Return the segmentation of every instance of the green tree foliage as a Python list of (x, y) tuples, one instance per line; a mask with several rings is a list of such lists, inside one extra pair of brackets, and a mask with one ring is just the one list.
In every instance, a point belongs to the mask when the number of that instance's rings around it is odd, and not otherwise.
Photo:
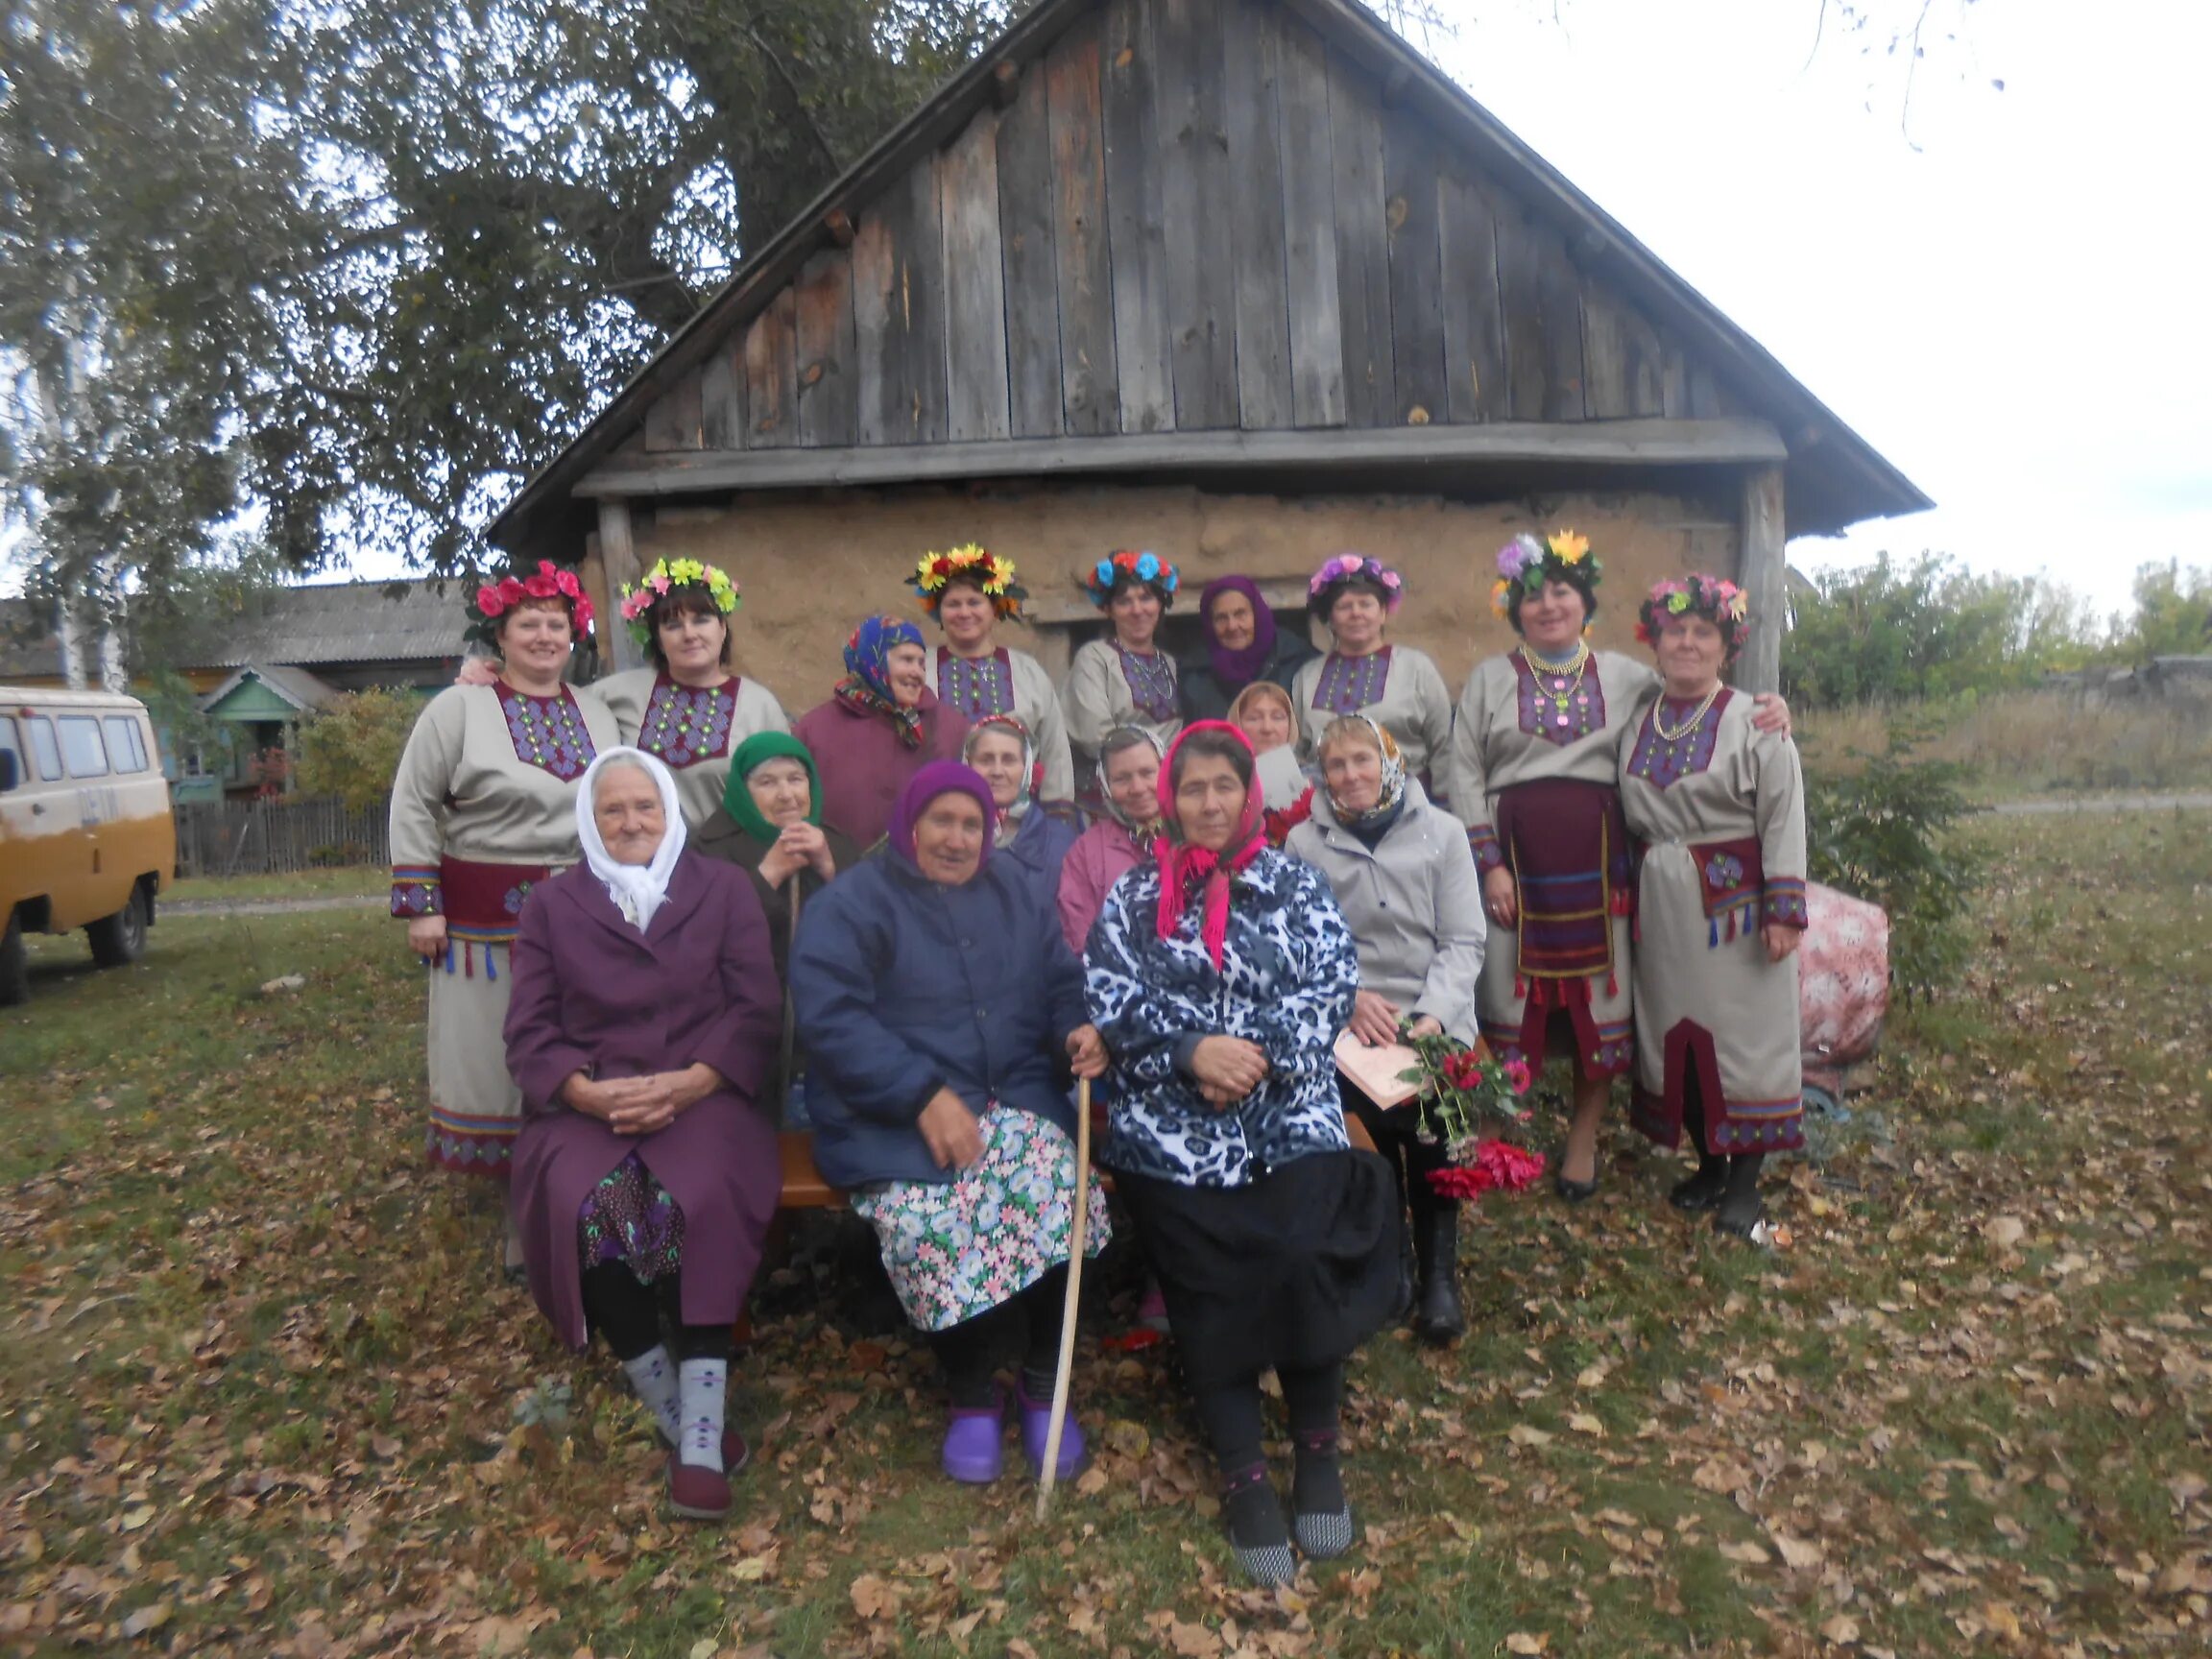
[(130, 571), (157, 588), (249, 502), (266, 513), (269, 542), (289, 567), (311, 568), (343, 538), (377, 540), (443, 571), (466, 566), (491, 507), (564, 443), (726, 274), (985, 40), (1005, 10), (997, 0), (417, 0), (335, 11), (298, 0), (20, 0), (0, 29), (0, 441), (6, 522), (30, 534), (32, 591), (115, 597)]
[(418, 694), (400, 689), (380, 687), (341, 694), (301, 727), (295, 782), (303, 794), (339, 796), (350, 809), (372, 806), (388, 798), (402, 751), (424, 704)]
[(2177, 560), (2161, 565), (2150, 564), (2139, 566), (2132, 587), (2136, 609), (2132, 622), (2117, 634), (2107, 654), (2123, 661), (2145, 662), (2157, 656), (2212, 654), (2212, 570), (2182, 566)]
[(1847, 756), (1862, 766), (1855, 776), (1830, 772), (1809, 759), (1806, 766), (1810, 873), (1817, 880), (1882, 905), (1891, 920), (1890, 962), (1893, 980), (1909, 993), (1928, 994), (1956, 980), (1970, 951), (1963, 922), (1967, 905), (1984, 875), (1982, 859), (1955, 830), (1973, 808), (1963, 792), (1964, 768), (1915, 754), (1936, 733), (1933, 724), (1918, 716), (1890, 719), (1882, 751), (1849, 750)]
[(2041, 578), (1972, 574), (1947, 557), (1925, 554), (1907, 565), (1883, 555), (1867, 565), (1818, 574), (1795, 599), (1792, 629), (1782, 654), (1782, 688), (1792, 704), (1806, 709), (1953, 697), (2033, 685), (2051, 668), (2076, 665), (2090, 654), (2095, 640), (2087, 611), (2075, 596)]

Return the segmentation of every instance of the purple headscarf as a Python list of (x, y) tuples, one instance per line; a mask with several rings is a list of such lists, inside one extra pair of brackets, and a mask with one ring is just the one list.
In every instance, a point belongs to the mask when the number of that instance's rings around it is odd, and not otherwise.
[[(1267, 664), (1276, 645), (1277, 630), (1273, 614), (1253, 579), (1237, 573), (1207, 582), (1201, 592), (1199, 610), (1205, 624), (1206, 644), (1213, 674), (1222, 690), (1231, 694), (1255, 679)], [(1222, 647), (1214, 637), (1209, 611), (1214, 599), (1225, 590), (1244, 593), (1253, 608), (1255, 630), (1252, 644), (1237, 651)]]
[(924, 764), (908, 781), (893, 806), (887, 832), (890, 852), (910, 869), (918, 868), (913, 826), (937, 797), (951, 792), (965, 793), (978, 804), (985, 829), (977, 870), (978, 875), (990, 856), (998, 810), (987, 781), (975, 771), (962, 762), (941, 759)]

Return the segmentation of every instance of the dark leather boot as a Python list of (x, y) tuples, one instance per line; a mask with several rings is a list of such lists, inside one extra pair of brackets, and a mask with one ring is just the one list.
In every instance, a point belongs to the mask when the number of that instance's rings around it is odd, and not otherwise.
[(1415, 1217), (1416, 1238), (1422, 1280), (1414, 1315), (1414, 1331), (1421, 1339), (1434, 1346), (1448, 1346), (1465, 1332), (1465, 1318), (1455, 1280), (1458, 1204), (1431, 1199)]

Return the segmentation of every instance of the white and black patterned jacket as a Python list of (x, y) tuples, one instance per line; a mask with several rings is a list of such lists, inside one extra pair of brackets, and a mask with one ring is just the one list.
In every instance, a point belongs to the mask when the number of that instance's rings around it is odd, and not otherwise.
[[(1200, 937), (1202, 902), (1191, 902), (1171, 940), (1157, 937), (1160, 870), (1147, 861), (1116, 882), (1092, 930), (1085, 958), (1087, 1001), (1114, 1061), (1111, 1131), (1100, 1160), (1116, 1168), (1200, 1187), (1238, 1187), (1309, 1153), (1349, 1149), (1333, 1056), (1334, 1040), (1349, 1021), (1359, 974), (1354, 940), (1325, 878), (1309, 864), (1264, 850), (1234, 881), (1222, 970), (1215, 972)], [(1186, 1066), (1199, 1039), (1216, 1033), (1247, 1039), (1263, 1049), (1271, 1070), (1259, 1088), (1232, 1109), (1218, 1110), (1206, 1103)]]

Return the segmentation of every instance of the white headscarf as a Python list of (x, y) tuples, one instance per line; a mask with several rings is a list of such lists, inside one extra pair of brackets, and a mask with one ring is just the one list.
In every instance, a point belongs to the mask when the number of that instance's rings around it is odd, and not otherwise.
[[(677, 860), (685, 847), (686, 830), (672, 775), (659, 758), (635, 747), (621, 746), (601, 751), (584, 775), (575, 803), (580, 843), (590, 871), (602, 883), (625, 919), (643, 932), (666, 897), (666, 886)], [(617, 863), (606, 848), (595, 820), (595, 783), (603, 771), (615, 764), (631, 765), (651, 779), (659, 791), (664, 815), (664, 835), (647, 865)]]

